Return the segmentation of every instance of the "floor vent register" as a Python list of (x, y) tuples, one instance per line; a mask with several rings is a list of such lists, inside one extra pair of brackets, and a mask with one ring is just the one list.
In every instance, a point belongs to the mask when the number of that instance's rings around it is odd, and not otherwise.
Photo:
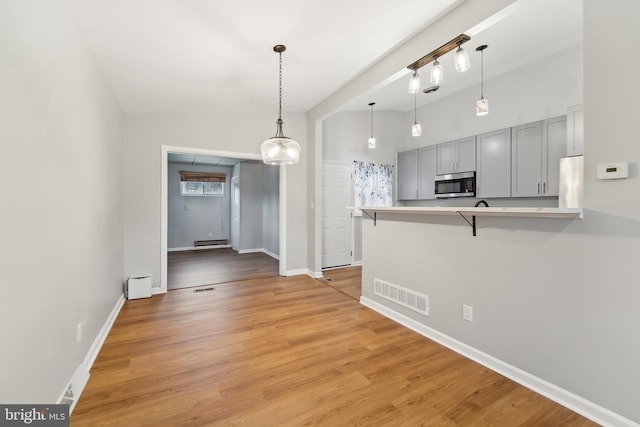
[(385, 281), (374, 277), (374, 294), (424, 315), (429, 317), (429, 296)]

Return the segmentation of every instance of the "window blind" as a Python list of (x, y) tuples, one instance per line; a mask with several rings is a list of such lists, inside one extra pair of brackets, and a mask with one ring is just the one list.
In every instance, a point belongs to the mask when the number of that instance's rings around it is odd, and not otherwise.
[(187, 171), (179, 171), (181, 181), (204, 182), (226, 182), (226, 174), (222, 173), (193, 172)]

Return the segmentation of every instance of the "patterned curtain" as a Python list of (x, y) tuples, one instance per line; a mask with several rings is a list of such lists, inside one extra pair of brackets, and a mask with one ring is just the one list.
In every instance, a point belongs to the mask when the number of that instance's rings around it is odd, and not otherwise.
[(393, 176), (393, 165), (378, 165), (369, 162), (353, 161), (354, 188), (354, 205), (365, 207), (391, 207), (393, 204), (392, 194)]

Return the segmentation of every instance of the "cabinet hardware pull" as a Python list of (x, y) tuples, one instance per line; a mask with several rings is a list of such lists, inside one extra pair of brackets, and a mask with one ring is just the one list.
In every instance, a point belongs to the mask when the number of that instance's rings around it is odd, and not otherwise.
[(543, 185), (543, 194), (546, 194), (546, 182), (544, 182)]
[(538, 183), (537, 186), (537, 193), (540, 194), (540, 183)]

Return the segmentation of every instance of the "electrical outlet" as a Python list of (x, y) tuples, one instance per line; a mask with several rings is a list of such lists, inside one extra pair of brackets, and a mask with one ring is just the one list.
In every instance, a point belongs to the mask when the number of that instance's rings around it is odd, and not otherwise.
[(78, 323), (77, 325), (76, 332), (76, 341), (79, 343), (81, 341), (82, 335), (82, 323)]
[(472, 306), (467, 305), (463, 304), (462, 307), (462, 315), (463, 319), (469, 322), (473, 322), (473, 310)]

